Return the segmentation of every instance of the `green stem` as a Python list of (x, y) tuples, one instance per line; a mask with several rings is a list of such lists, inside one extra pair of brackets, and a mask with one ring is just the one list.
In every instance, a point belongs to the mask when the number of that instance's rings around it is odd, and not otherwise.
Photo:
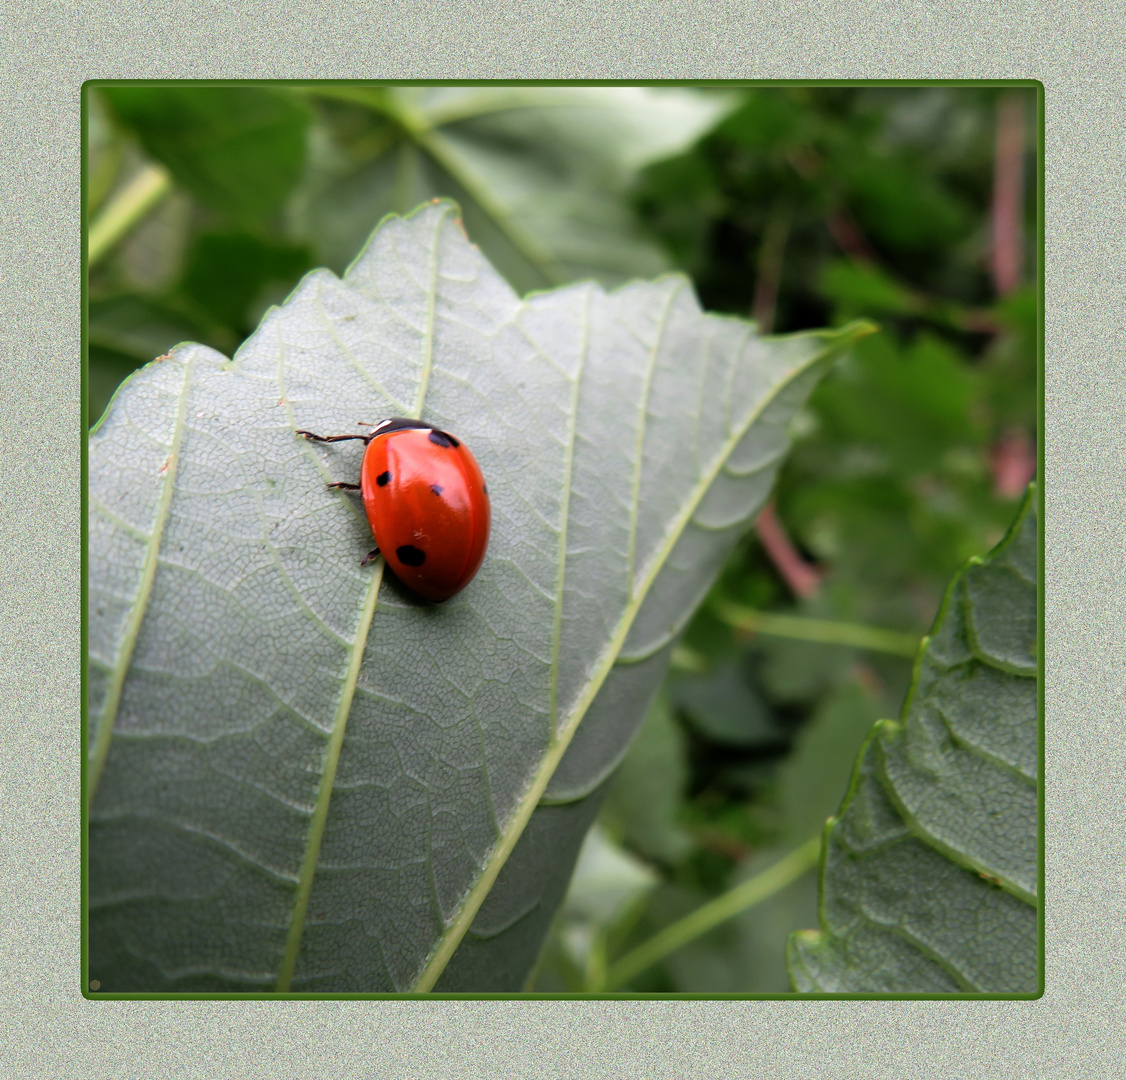
[(776, 201), (768, 215), (758, 256), (756, 281), (752, 303), (752, 317), (756, 322), (759, 335), (764, 336), (772, 332), (776, 309), (776, 304), (786, 244), (791, 224), (792, 209), (787, 198), (783, 196)]
[(674, 646), (670, 659), (670, 663), (672, 667), (697, 674), (704, 674), (708, 672), (710, 666), (706, 657), (681, 643)]
[(864, 625), (806, 618), (758, 611), (723, 600), (715, 600), (711, 608), (721, 620), (736, 628), (774, 636), (861, 648), (914, 658), (922, 640), (912, 634)]
[(610, 990), (622, 985), (661, 959), (725, 921), (775, 894), (816, 866), (820, 853), (821, 838), (819, 833), (767, 869), (704, 905), (672, 924), (613, 964), (608, 970), (602, 989)]
[(141, 170), (110, 202), (90, 226), (87, 239), (88, 268), (93, 266), (161, 200), (171, 191), (172, 181), (169, 172), (158, 164), (150, 164)]

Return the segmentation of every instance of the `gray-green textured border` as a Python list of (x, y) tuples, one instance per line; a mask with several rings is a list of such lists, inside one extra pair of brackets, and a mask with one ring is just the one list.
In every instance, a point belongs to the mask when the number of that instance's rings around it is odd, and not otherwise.
[[(445, 1076), (674, 1075), (895, 1076), (1115, 1076), (1123, 1053), (1121, 928), (1112, 923), (1124, 850), (1112, 809), (1126, 802), (1121, 766), (1122, 596), (1119, 533), (1126, 499), (1117, 480), (1126, 451), (1124, 386), (1113, 359), (1121, 290), (1112, 275), (1122, 264), (1121, 14), (1113, 4), (1064, 9), (969, 2), (917, 8), (862, 5), (633, 4), (616, 8), (584, 3), (463, 7), (460, 19), (425, 4), (340, 7), (311, 3), (270, 21), (267, 5), (122, 4), (107, 8), (6, 9), (0, 183), (7, 269), (0, 390), (5, 569), (0, 644), (5, 762), (0, 949), (5, 975), (2, 1064), (10, 1075), (185, 1075), (195, 1060), (208, 1076), (373, 1075)], [(769, 77), (842, 76), (1038, 78), (1047, 88), (1047, 344), (1053, 362), (1046, 374), (1044, 525), (1050, 633), (1045, 689), (1051, 724), (1047, 766), (1047, 992), (1040, 1001), (991, 1003), (783, 1002), (340, 1002), (294, 1005), (85, 1002), (77, 993), (78, 899), (78, 579), (78, 392), (77, 97), (82, 80), (133, 75), (251, 77), (265, 73), (283, 76)]]

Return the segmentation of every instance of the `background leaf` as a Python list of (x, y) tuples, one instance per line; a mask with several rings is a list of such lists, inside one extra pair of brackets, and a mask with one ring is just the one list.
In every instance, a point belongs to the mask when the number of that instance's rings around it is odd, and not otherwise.
[(782, 737), (776, 717), (748, 676), (746, 659), (725, 661), (706, 674), (681, 674), (671, 682), (671, 691), (674, 699), (694, 726), (712, 740), (732, 746), (761, 746), (778, 742)]
[(306, 157), (306, 130), (312, 116), (306, 106), (292, 95), (269, 87), (186, 85), (119, 85), (100, 88), (116, 118), (136, 133), (149, 156), (167, 166), (177, 181), (205, 205), (242, 222), (257, 224), (280, 209), (300, 177)]
[(691, 848), (691, 839), (677, 818), (687, 780), (687, 770), (684, 760), (683, 735), (676, 723), (666, 696), (662, 694), (655, 699), (639, 732), (611, 782), (601, 817), (604, 826), (627, 839), (633, 849), (652, 859), (674, 864)]
[(648, 866), (613, 841), (597, 822), (585, 836), (565, 898), (556, 921), (555, 954), (545, 958), (552, 967), (567, 969), (570, 979), (553, 987), (556, 991), (581, 990), (596, 983), (604, 977), (608, 933), (637, 908), (638, 901), (657, 883), (658, 875)]
[(635, 276), (650, 276), (669, 267), (659, 248), (639, 230), (625, 196), (643, 166), (687, 148), (735, 103), (731, 95), (690, 90), (631, 87), (535, 87), (519, 86), (373, 87), (361, 85), (325, 89), (316, 96), (326, 125), (324, 145), (333, 149), (314, 156), (314, 172), (294, 209), (294, 233), (313, 245), (322, 264), (340, 272), (355, 255), (355, 238), (389, 212), (402, 213), (435, 196), (451, 196), (461, 204), (467, 229), (493, 264), (519, 293), (590, 277), (611, 287)]
[[(230, 360), (202, 346), (182, 346), (128, 382), (90, 438), (90, 969), (105, 990), (517, 990), (524, 984), (564, 890), (582, 838), (663, 674), (671, 648), (746, 524), (766, 496), (788, 445), (787, 424), (832, 359), (867, 327), (763, 341), (744, 322), (702, 314), (686, 281), (673, 277), (608, 293), (590, 283), (521, 301), (466, 239), (449, 203), (385, 222), (343, 280), (315, 271)], [(424, 416), (466, 438), (490, 482), (495, 528), (487, 561), (469, 589), (441, 609), (417, 603), (387, 575), (358, 565), (371, 540), (357, 507), (324, 483), (357, 475), (360, 447), (317, 447), (294, 436), (295, 428), (338, 433), (392, 414)]]
[(1035, 492), (1031, 488), (1010, 533), (986, 558), (974, 560), (952, 583), (932, 634), (921, 653), (901, 723), (879, 722), (865, 746), (841, 812), (826, 828), (822, 870), (821, 929), (793, 935), (787, 957), (795, 987), (801, 991), (935, 993), (947, 992), (1036, 993), (1038, 982), (1037, 886), (1038, 882), (1037, 567)]

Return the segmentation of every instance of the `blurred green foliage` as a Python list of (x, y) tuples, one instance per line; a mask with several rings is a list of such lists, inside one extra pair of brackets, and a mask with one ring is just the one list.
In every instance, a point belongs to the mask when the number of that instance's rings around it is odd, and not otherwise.
[[(794, 428), (795, 447), (775, 490), (776, 513), (793, 545), (787, 556), (750, 533), (725, 568), (714, 594), (752, 608), (925, 634), (948, 581), (968, 556), (985, 553), (1002, 534), (1029, 479), (1037, 421), (1038, 268), (1035, 264), (1035, 101), (1032, 90), (970, 86), (770, 86), (718, 90), (554, 87), (200, 86), (113, 85), (88, 90), (86, 210), (92, 222), (154, 160), (170, 172), (174, 188), (90, 268), (88, 284), (88, 417), (94, 423), (123, 377), (184, 339), (232, 352), (312, 266), (343, 271), (382, 216), (443, 194), (461, 201), (468, 234), (520, 292), (593, 276), (609, 284), (674, 268), (690, 274), (705, 309), (756, 317), (764, 328), (786, 333), (867, 316), (882, 325), (822, 382)], [(903, 656), (739, 632), (706, 605), (691, 624), (664, 691), (611, 786), (601, 818), (530, 989), (590, 990), (615, 958), (774, 861), (815, 833), (841, 801), (860, 743), (876, 718), (898, 715), (912, 666)], [(652, 992), (787, 993), (784, 945), (790, 931), (816, 924), (816, 876), (812, 872), (634, 977), (623, 989)], [(1005, 94), (1023, 98), (1024, 189), (1006, 204), (993, 191), (999, 106)], [(1020, 282), (1000, 295), (990, 268), (994, 217), (1008, 212), (1025, 237)], [(797, 558), (817, 587), (796, 589), (785, 565)]]

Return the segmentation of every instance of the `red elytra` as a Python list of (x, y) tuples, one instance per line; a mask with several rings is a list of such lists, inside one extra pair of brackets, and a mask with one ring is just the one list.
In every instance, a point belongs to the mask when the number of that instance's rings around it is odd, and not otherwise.
[(366, 444), (359, 485), (340, 483), (329, 486), (360, 491), (377, 549), (363, 560), (364, 564), (380, 553), (405, 586), (426, 599), (440, 603), (457, 594), (474, 578), (483, 560), (490, 532), (490, 505), (485, 480), (473, 455), (457, 438), (429, 424), (406, 418), (390, 418), (379, 423), (369, 435), (320, 436), (303, 430), (296, 433), (323, 443), (361, 438)]

